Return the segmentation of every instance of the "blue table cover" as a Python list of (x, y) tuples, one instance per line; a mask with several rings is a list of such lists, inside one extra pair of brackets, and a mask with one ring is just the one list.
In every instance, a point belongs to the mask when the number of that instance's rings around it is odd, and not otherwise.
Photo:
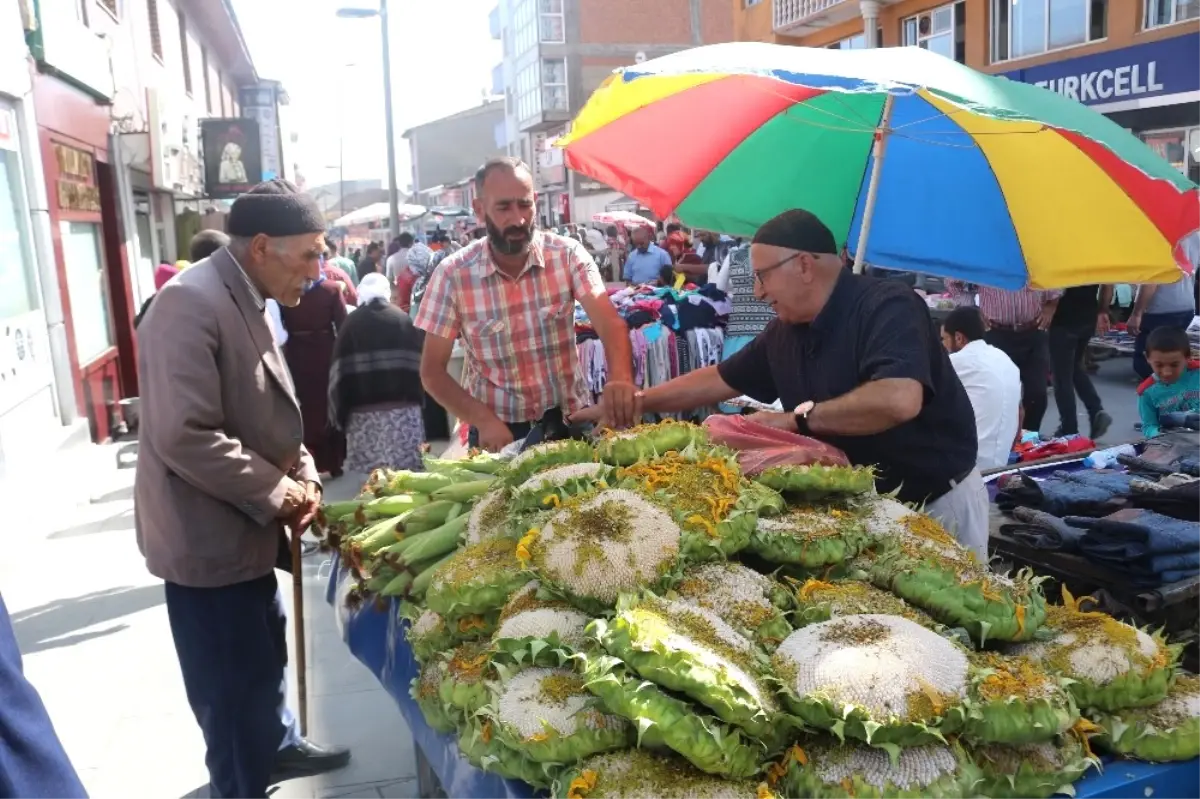
[[(484, 799), (498, 797), (525, 799), (539, 795), (530, 785), (519, 781), (508, 780), (474, 767), (461, 755), (454, 735), (437, 733), (428, 726), (418, 706), (409, 693), (409, 686), (420, 670), (403, 635), (407, 622), (399, 618), (395, 599), (382, 607), (367, 602), (355, 610), (348, 609), (343, 602), (348, 572), (341, 567), (335, 555), (326, 594), (337, 615), (342, 637), (353, 655), (375, 675), (397, 704), (411, 731), (414, 741), (424, 754), (448, 796), (458, 799)], [(1163, 764), (1105, 758), (1103, 773), (1092, 772), (1074, 785), (1077, 798), (1127, 799), (1200, 797), (1200, 760)]]

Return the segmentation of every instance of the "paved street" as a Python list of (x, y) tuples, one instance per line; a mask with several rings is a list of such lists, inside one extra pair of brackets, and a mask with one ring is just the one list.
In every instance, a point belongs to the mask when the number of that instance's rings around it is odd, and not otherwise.
[[(168, 627), (160, 583), (146, 573), (132, 534), (132, 469), (117, 469), (116, 447), (81, 446), (45, 469), (56, 477), (0, 487), (20, 523), (7, 526), (8, 548), (0, 567), (0, 587), (10, 608), (30, 679), (41, 691), (64, 744), (93, 797), (178, 797), (207, 794), (201, 737), (186, 703)], [(353, 762), (347, 769), (322, 777), (285, 783), (275, 795), (281, 799), (354, 796), (415, 796), (415, 773), (410, 736), (391, 700), (342, 645), (330, 610), (324, 603), (320, 555), (306, 559), (310, 710), (313, 738), (352, 746)], [(1136, 405), (1128, 359), (1102, 362), (1097, 387), (1116, 421), (1107, 441), (1115, 442), (1135, 437)], [(331, 500), (352, 497), (362, 478), (348, 476), (327, 487)], [(1042, 430), (1053, 431), (1058, 419), (1052, 404)], [(284, 596), (290, 600), (290, 579), (280, 573)]]
[[(8, 525), (8, 555), (0, 563), (0, 583), (24, 655), (27, 675), (41, 693), (66, 748), (92, 797), (156, 797), (208, 796), (201, 737), (186, 701), (169, 631), (161, 584), (147, 573), (133, 537), (132, 469), (117, 470), (115, 447), (82, 447), (65, 457), (53, 472), (61, 476), (35, 496), (25, 491), (19, 525)], [(346, 769), (317, 778), (285, 782), (274, 795), (280, 799), (312, 799), (316, 797), (407, 797), (416, 795), (411, 739), (394, 705), (367, 670), (354, 661), (340, 641), (318, 577), (322, 556), (305, 559), (311, 737), (319, 741), (333, 741), (353, 747), (353, 761)], [(330, 497), (352, 496), (357, 488), (352, 477), (329, 486)], [(279, 572), (284, 595), (290, 603), (290, 576)]]

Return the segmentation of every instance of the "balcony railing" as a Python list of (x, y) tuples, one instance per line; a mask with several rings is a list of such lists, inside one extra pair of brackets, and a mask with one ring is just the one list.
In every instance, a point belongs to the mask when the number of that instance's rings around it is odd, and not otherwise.
[(773, 30), (778, 33), (797, 35), (807, 33), (851, 18), (857, 14), (857, 0), (773, 0)]

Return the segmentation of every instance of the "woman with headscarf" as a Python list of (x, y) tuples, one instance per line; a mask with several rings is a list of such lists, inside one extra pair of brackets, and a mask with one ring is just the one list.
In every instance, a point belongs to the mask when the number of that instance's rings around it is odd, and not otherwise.
[(287, 333), (287, 340), (283, 348), (293, 380), (302, 415), (305, 446), (314, 459), (318, 471), (336, 478), (342, 474), (345, 454), (345, 441), (341, 433), (329, 425), (328, 399), (330, 371), (337, 332), (347, 317), (347, 307), (337, 282), (329, 280), (323, 274), (307, 289), (297, 307), (280, 307), (281, 320)]
[(366, 275), (358, 288), (360, 305), (339, 330), (329, 375), (328, 403), (330, 423), (345, 434), (347, 449), (345, 468), (354, 473), (368, 473), (378, 468), (419, 470), (423, 468), (421, 451), (425, 438), (422, 410), (423, 391), (419, 374), (422, 338), (408, 314), (392, 303), (390, 284), (382, 274)]
[(418, 303), (436, 262), (440, 262), (439, 256), (444, 257), (440, 252), (436, 252), (424, 244), (417, 242), (408, 250), (408, 267), (402, 276), (403, 280), (397, 282), (395, 303), (403, 310), (415, 317), (414, 301)]

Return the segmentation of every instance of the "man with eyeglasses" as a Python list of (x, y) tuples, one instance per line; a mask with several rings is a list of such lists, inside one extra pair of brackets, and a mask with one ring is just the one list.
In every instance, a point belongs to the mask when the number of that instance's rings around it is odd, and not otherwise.
[(933, 329), (927, 306), (912, 290), (898, 282), (857, 275), (844, 268), (832, 232), (813, 214), (797, 208), (775, 217), (759, 228), (750, 249), (756, 297), (769, 305), (778, 316), (751, 343), (718, 366), (701, 369), (637, 394), (640, 412), (684, 411), (716, 404), (744, 394), (767, 404), (779, 399), (788, 412), (755, 414), (754, 421), (817, 438), (843, 449), (853, 464), (875, 466), (879, 493), (896, 491), (899, 500), (921, 505), (979, 557), (986, 558), (988, 534), (988, 498), (976, 462), (977, 439), (972, 405)]

